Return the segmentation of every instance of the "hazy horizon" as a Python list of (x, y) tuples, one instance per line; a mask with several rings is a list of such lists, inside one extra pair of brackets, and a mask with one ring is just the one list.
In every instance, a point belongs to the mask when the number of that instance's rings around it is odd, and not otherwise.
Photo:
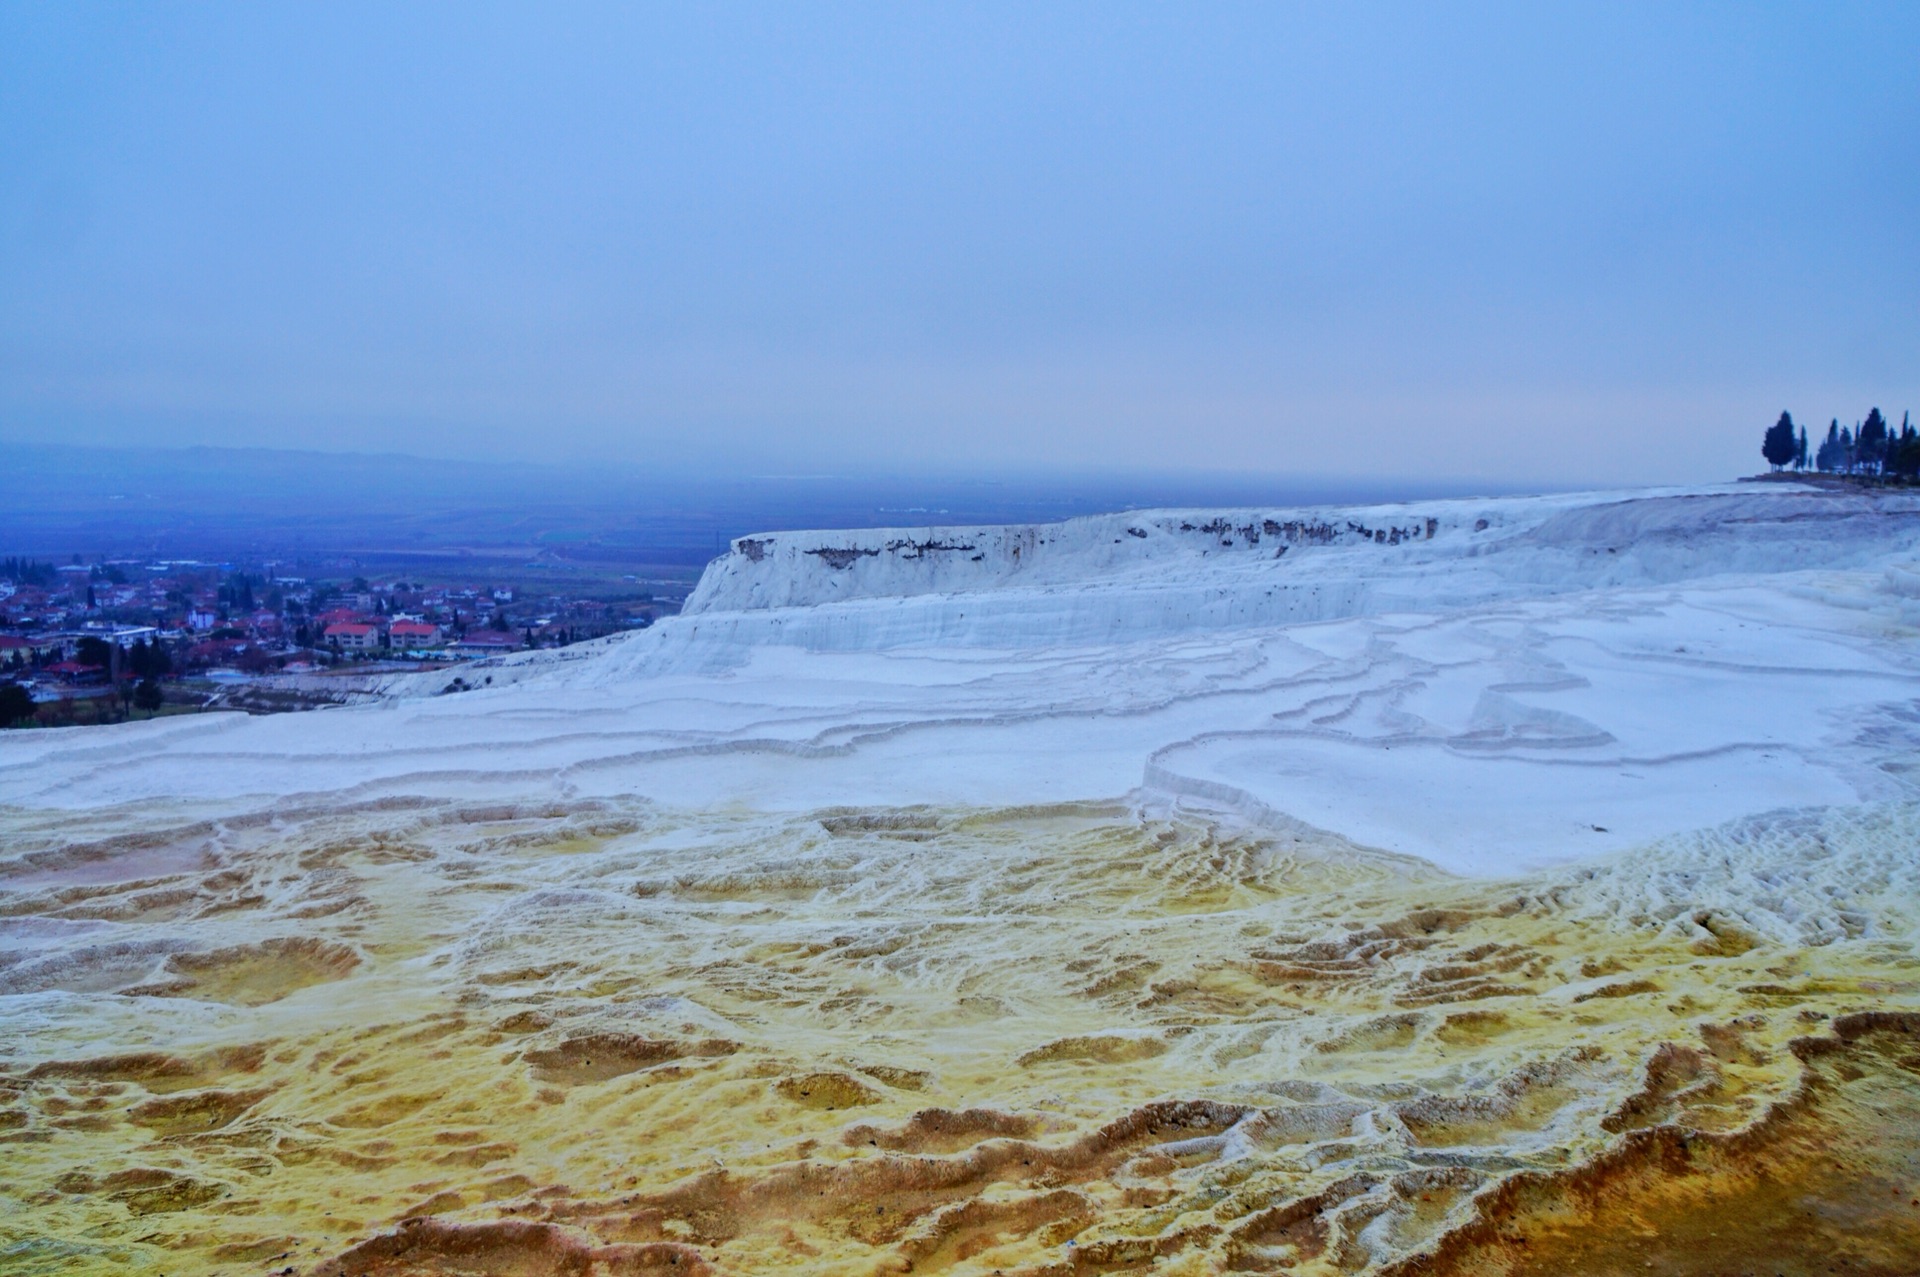
[[(931, 467), (900, 460), (891, 465), (845, 465), (823, 468), (740, 465), (719, 470), (693, 461), (655, 461), (644, 458), (506, 458), (489, 455), (453, 455), (402, 446), (316, 446), (305, 443), (155, 442), (26, 438), (0, 440), (1, 457), (124, 460), (164, 463), (214, 457), (227, 464), (250, 457), (270, 466), (302, 459), (324, 467), (406, 462), (498, 477), (529, 476), (613, 483), (649, 481), (704, 485), (750, 482), (812, 482), (1015, 485), (1056, 483), (1093, 485), (1146, 483), (1203, 490), (1285, 487), (1303, 491), (1325, 489), (1351, 494), (1337, 499), (1394, 501), (1462, 495), (1512, 495), (1566, 491), (1599, 486), (1517, 479), (1502, 481), (1450, 475), (1380, 475), (1358, 467), (1348, 470), (1306, 470), (1114, 464), (1025, 464), (1018, 459)], [(24, 489), (34, 475), (0, 471), (0, 490)], [(83, 468), (72, 472), (111, 486), (112, 470)], [(1734, 467), (1718, 481), (1733, 481), (1764, 466)], [(1661, 486), (1651, 481), (1620, 484), (1626, 490)]]
[(795, 529), (1036, 523), (1116, 510), (1161, 507), (1292, 507), (1506, 494), (1516, 488), (1492, 483), (1456, 485), (1432, 479), (1099, 469), (800, 474), (679, 470), (638, 465), (445, 460), (406, 454), (209, 446), (128, 448), (29, 443), (0, 445), (0, 554), (35, 556), (254, 556), (354, 547), (392, 554), (445, 552), (449, 547), (542, 547), (564, 553), (628, 554), (641, 547), (657, 563), (663, 546), (681, 567), (702, 565), (738, 535)]
[(1920, 11), (1909, 6), (1330, 8), (993, 7), (904, 13), (889, 8), (540, 11), (492, 6), (165, 7), (8, 6), (0, 16), (0, 441), (277, 447), (779, 474), (1107, 470), (1333, 476), (1543, 488), (1702, 481), (1758, 470), (1759, 433), (1784, 407), (1810, 427), (1920, 406), (1920, 80)]

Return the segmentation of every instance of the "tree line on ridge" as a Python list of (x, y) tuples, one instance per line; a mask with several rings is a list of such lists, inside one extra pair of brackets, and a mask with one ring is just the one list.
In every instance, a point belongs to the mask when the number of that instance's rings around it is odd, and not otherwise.
[(1775, 471), (1812, 469), (1826, 473), (1903, 478), (1910, 481), (1920, 477), (1920, 437), (1906, 412), (1898, 433), (1891, 427), (1877, 406), (1853, 430), (1844, 427), (1834, 418), (1826, 435), (1812, 450), (1805, 429), (1796, 426), (1789, 412), (1783, 411), (1776, 423), (1765, 431), (1762, 454)]

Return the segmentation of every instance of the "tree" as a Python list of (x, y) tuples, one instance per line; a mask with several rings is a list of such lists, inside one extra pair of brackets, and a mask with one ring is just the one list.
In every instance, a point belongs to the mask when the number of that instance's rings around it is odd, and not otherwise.
[(156, 640), (149, 639), (133, 645), (130, 649), (130, 668), (133, 675), (141, 679), (155, 679), (171, 673), (171, 659), (165, 647)]
[(1890, 441), (1885, 466), (1886, 471), (1910, 480), (1920, 477), (1920, 434), (1910, 422), (1910, 416), (1903, 416), (1903, 424), (1901, 432), (1897, 439)]
[(150, 714), (157, 712), (163, 704), (163, 694), (159, 684), (152, 678), (142, 680), (133, 690), (133, 706)]
[(130, 645), (127, 650), (127, 667), (133, 677), (140, 679), (151, 677), (156, 673), (155, 664), (156, 653), (164, 660), (164, 653), (150, 640), (141, 640)]
[(80, 639), (76, 645), (75, 659), (79, 664), (99, 667), (104, 670), (110, 669), (112, 665), (112, 654), (108, 641), (92, 636), (88, 636)]
[(1856, 449), (1857, 459), (1862, 468), (1878, 473), (1882, 468), (1885, 460), (1889, 438), (1888, 428), (1880, 409), (1876, 406), (1870, 410), (1856, 437)]
[(1762, 454), (1775, 471), (1779, 471), (1795, 458), (1797, 446), (1794, 426), (1790, 413), (1783, 411), (1776, 423), (1766, 431), (1763, 441)]
[(1809, 442), (1803, 425), (1798, 432), (1795, 458), (1792, 465), (1796, 471), (1804, 471), (1809, 463)]
[(1816, 450), (1815, 466), (1820, 472), (1833, 472), (1842, 468), (1843, 463), (1837, 419), (1831, 423), (1828, 434)]
[(36, 562), (30, 559), (10, 557), (0, 562), (0, 576), (22, 585), (45, 587), (54, 584), (55, 572), (51, 563)]
[(35, 707), (31, 694), (17, 683), (0, 684), (0, 726), (11, 726), (34, 715)]

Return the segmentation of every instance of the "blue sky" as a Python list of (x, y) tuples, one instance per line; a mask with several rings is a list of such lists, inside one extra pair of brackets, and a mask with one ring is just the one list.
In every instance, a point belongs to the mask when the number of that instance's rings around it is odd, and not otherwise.
[(1783, 406), (1809, 422), (1920, 407), (1920, 5), (633, 5), (28, 5), (0, 3), (0, 439), (155, 444), (253, 444), (756, 470), (1184, 469), (1578, 484), (1719, 478), (1760, 469), (1759, 434)]

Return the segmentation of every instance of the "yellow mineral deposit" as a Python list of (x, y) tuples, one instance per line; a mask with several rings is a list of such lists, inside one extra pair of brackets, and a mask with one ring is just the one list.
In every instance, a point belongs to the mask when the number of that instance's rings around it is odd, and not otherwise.
[[(0, 882), (0, 987), (37, 1044), (33, 1060), (0, 1043), (0, 1270), (10, 1273), (738, 1273), (1912, 1273), (1920, 1270), (1920, 981), (1911, 875), (1920, 818), (1901, 805), (1698, 837), (1592, 867), (1491, 884), (1313, 838), (1233, 835), (1197, 817), (1116, 807), (821, 812), (789, 819), (616, 804), (492, 809), (411, 800), (224, 822), (144, 806), (90, 817), (86, 842), (50, 816), (6, 817), (15, 873)], [(1774, 866), (1846, 849), (1850, 880), (1782, 885), (1783, 917), (1826, 901), (1830, 922), (1797, 938), (1684, 901), (1759, 843)]]

